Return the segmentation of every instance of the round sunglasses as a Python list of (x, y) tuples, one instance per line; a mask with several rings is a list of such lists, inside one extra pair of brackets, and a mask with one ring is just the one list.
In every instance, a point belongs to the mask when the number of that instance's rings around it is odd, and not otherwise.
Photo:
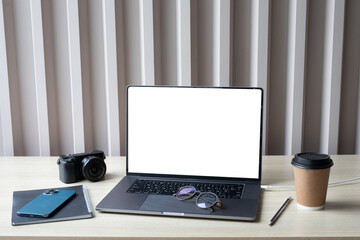
[(219, 197), (214, 193), (210, 192), (203, 192), (197, 191), (195, 187), (191, 186), (182, 186), (174, 196), (179, 200), (187, 200), (196, 197), (196, 204), (199, 208), (204, 209), (209, 209), (214, 212), (214, 206), (221, 208), (223, 204)]

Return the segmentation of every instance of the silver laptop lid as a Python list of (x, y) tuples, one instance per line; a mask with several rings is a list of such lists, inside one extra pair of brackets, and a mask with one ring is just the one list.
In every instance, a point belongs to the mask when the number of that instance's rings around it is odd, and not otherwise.
[(127, 174), (161, 175), (223, 178), (250, 179), (261, 179), (261, 151), (262, 111), (262, 89), (256, 88), (190, 87), (148, 86), (128, 86), (127, 91)]

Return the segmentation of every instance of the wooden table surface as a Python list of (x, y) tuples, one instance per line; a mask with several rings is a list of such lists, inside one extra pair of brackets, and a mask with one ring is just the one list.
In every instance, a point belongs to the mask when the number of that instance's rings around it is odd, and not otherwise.
[[(360, 180), (329, 187), (325, 209), (317, 211), (305, 211), (297, 209), (296, 199), (294, 199), (272, 227), (268, 225), (269, 221), (289, 195), (296, 198), (295, 190), (278, 189), (274, 190), (262, 190), (258, 216), (256, 222), (212, 220), (121, 214), (95, 212), (95, 217), (91, 219), (59, 222), (19, 226), (11, 226), (12, 195), (13, 191), (60, 187), (83, 184), (88, 187), (91, 200), (94, 208), (119, 181), (125, 174), (125, 157), (107, 157), (106, 162), (108, 171), (103, 181), (94, 183), (85, 180), (69, 185), (62, 183), (59, 179), (58, 167), (56, 163), (57, 157), (0, 157), (1, 172), (0, 177), (0, 193), (1, 197), (0, 212), (0, 239), (55, 239), (103, 239), (107, 238), (116, 239), (141, 239), (148, 238), (157, 239), (161, 238), (182, 239), (186, 238), (191, 239), (223, 239), (227, 238), (238, 239), (274, 239), (278, 238), (293, 239), (306, 237), (310, 239), (343, 239), (347, 238), (360, 239)], [(294, 186), (293, 171), (290, 163), (292, 156), (263, 156), (263, 185), (282, 186)], [(360, 156), (354, 155), (333, 155), (334, 165), (331, 169), (330, 182), (360, 176)]]

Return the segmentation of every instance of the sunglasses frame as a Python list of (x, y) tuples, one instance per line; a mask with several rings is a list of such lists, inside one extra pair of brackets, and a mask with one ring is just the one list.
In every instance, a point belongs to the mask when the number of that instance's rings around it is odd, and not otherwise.
[[(196, 197), (196, 206), (202, 209), (209, 209), (213, 212), (215, 206), (221, 208), (222, 208), (223, 204), (223, 203), (221, 200), (215, 193), (211, 192), (203, 192), (196, 190), (197, 189), (193, 186), (190, 185), (186, 186), (180, 187), (177, 193), (173, 194), (177, 199), (181, 201), (188, 200), (192, 199), (192, 198)], [(211, 206), (204, 208), (199, 206), (198, 199), (204, 194), (210, 194), (216, 197), (216, 199), (212, 205), (211, 203)], [(190, 196), (186, 198), (179, 198), (178, 196), (179, 192), (187, 188), (192, 188), (194, 189), (194, 193)]]

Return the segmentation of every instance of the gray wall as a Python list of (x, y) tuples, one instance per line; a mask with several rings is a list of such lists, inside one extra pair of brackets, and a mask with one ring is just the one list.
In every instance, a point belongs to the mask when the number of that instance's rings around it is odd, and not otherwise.
[(360, 154), (359, 72), (360, 62), (360, 0), (319, 0), (313, 1), (291, 0), (123, 0), (0, 0), (0, 155), (53, 155), (102, 149), (109, 155), (124, 155), (125, 133), (125, 86), (129, 84), (232, 86), (259, 86), (265, 89), (266, 103), (264, 121), (264, 154), (292, 154), (302, 151), (319, 151), (334, 154)]

